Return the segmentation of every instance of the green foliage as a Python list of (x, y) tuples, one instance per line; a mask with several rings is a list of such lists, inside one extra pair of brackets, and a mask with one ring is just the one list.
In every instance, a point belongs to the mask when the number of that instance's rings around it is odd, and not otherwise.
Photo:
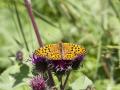
[[(79, 71), (75, 72), (75, 74), (73, 73), (71, 75), (73, 75), (71, 76), (71, 79), (69, 79), (71, 82), (69, 86), (72, 90), (82, 90), (82, 89), (86, 89), (88, 86), (92, 86), (93, 84), (92, 81), (88, 77), (80, 73)], [(72, 79), (72, 80), (71, 79)]]
[(29, 90), (30, 86), (29, 88), (29, 83), (28, 78), (29, 80), (28, 74), (30, 74), (28, 69), (30, 68), (28, 66), (24, 64), (21, 66), (20, 67), (17, 63), (16, 65), (10, 67), (3, 72), (0, 77), (0, 90)]

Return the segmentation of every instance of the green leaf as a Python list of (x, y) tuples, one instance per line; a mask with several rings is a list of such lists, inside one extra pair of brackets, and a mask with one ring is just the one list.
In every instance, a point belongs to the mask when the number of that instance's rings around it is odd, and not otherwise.
[(70, 85), (70, 86), (72, 89), (73, 90), (81, 90), (82, 88), (82, 90), (87, 88), (89, 86), (93, 85), (92, 81), (87, 77), (84, 75), (81, 76)]
[(13, 88), (23, 88), (23, 89), (14, 89), (17, 90), (27, 90), (25, 89), (24, 88), (25, 88), (29, 87), (21, 83), (26, 83), (28, 77), (29, 71), (29, 67), (26, 65), (24, 64), (20, 66), (19, 65), (15, 65), (10, 67), (5, 71), (1, 74), (0, 79), (0, 90), (13, 90)]
[(22, 83), (13, 88), (13, 90), (32, 90), (29, 85), (25, 83)]

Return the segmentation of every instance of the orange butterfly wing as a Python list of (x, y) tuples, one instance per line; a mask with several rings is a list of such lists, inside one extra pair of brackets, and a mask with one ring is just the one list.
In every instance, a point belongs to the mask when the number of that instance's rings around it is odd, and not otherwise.
[(51, 45), (47, 45), (43, 47), (38, 49), (38, 50), (35, 51), (35, 55), (37, 55), (41, 57), (45, 58), (49, 60), (61, 60), (61, 53), (59, 48), (59, 44), (49, 44)]
[(85, 48), (80, 46), (80, 45), (69, 43), (64, 43), (63, 47), (64, 49), (63, 48), (64, 52), (64, 53), (63, 57), (64, 55), (63, 60), (72, 60), (76, 58), (78, 56), (83, 55), (84, 56), (86, 52)]
[(85, 48), (84, 48), (79, 45), (74, 44), (70, 43), (62, 43), (58, 44), (53, 44), (47, 45), (43, 47), (38, 49), (38, 50), (35, 51), (35, 55), (45, 58), (49, 60), (72, 60), (78, 56), (79, 55), (85, 55), (86, 51)]

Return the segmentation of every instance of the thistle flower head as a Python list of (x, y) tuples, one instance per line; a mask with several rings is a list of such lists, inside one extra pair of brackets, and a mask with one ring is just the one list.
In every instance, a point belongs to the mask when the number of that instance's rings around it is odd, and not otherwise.
[(32, 62), (35, 67), (36, 70), (40, 72), (45, 72), (47, 69), (47, 64), (46, 59), (38, 56), (33, 53), (32, 58)]
[(53, 64), (54, 68), (53, 68), (56, 73), (59, 74), (63, 74), (68, 71), (72, 69), (74, 69), (75, 70), (79, 68), (80, 64), (82, 61), (84, 57), (85, 56), (77, 56), (75, 59), (71, 60), (55, 60), (50, 62)]
[(35, 64), (39, 62), (41, 62), (45, 61), (45, 58), (41, 57), (38, 56), (33, 53), (32, 56), (32, 63)]
[(42, 76), (38, 75), (38, 76), (33, 77), (31, 81), (30, 80), (30, 85), (32, 89), (33, 90), (46, 90), (46, 85), (44, 80)]
[(71, 64), (72, 69), (76, 70), (77, 69), (79, 68), (80, 64), (83, 60), (84, 56), (80, 55), (78, 56), (72, 61), (72, 66)]

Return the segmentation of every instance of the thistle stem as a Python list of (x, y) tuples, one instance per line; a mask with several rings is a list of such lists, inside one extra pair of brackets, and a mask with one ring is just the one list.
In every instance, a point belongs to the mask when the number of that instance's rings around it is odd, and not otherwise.
[[(32, 23), (34, 30), (35, 33), (40, 47), (43, 47), (43, 43), (40, 35), (39, 32), (37, 25), (35, 21), (35, 19), (32, 12), (32, 7), (30, 1), (31, 0), (24, 0), (24, 2), (26, 6), (28, 13)], [(55, 85), (51, 71), (48, 69), (49, 81), (50, 83), (51, 81), (50, 87), (54, 86)]]
[(60, 77), (60, 90), (63, 90), (62, 78), (63, 76), (62, 74)]
[(24, 0), (27, 10), (31, 20), (34, 30), (35, 33), (40, 47), (44, 46), (43, 45), (43, 43), (40, 35), (39, 32), (38, 28), (33, 15), (32, 11), (32, 7), (30, 3), (30, 0)]
[(71, 72), (71, 69), (67, 74), (65, 81), (62, 87), (62, 90), (65, 90), (65, 87), (66, 85)]

